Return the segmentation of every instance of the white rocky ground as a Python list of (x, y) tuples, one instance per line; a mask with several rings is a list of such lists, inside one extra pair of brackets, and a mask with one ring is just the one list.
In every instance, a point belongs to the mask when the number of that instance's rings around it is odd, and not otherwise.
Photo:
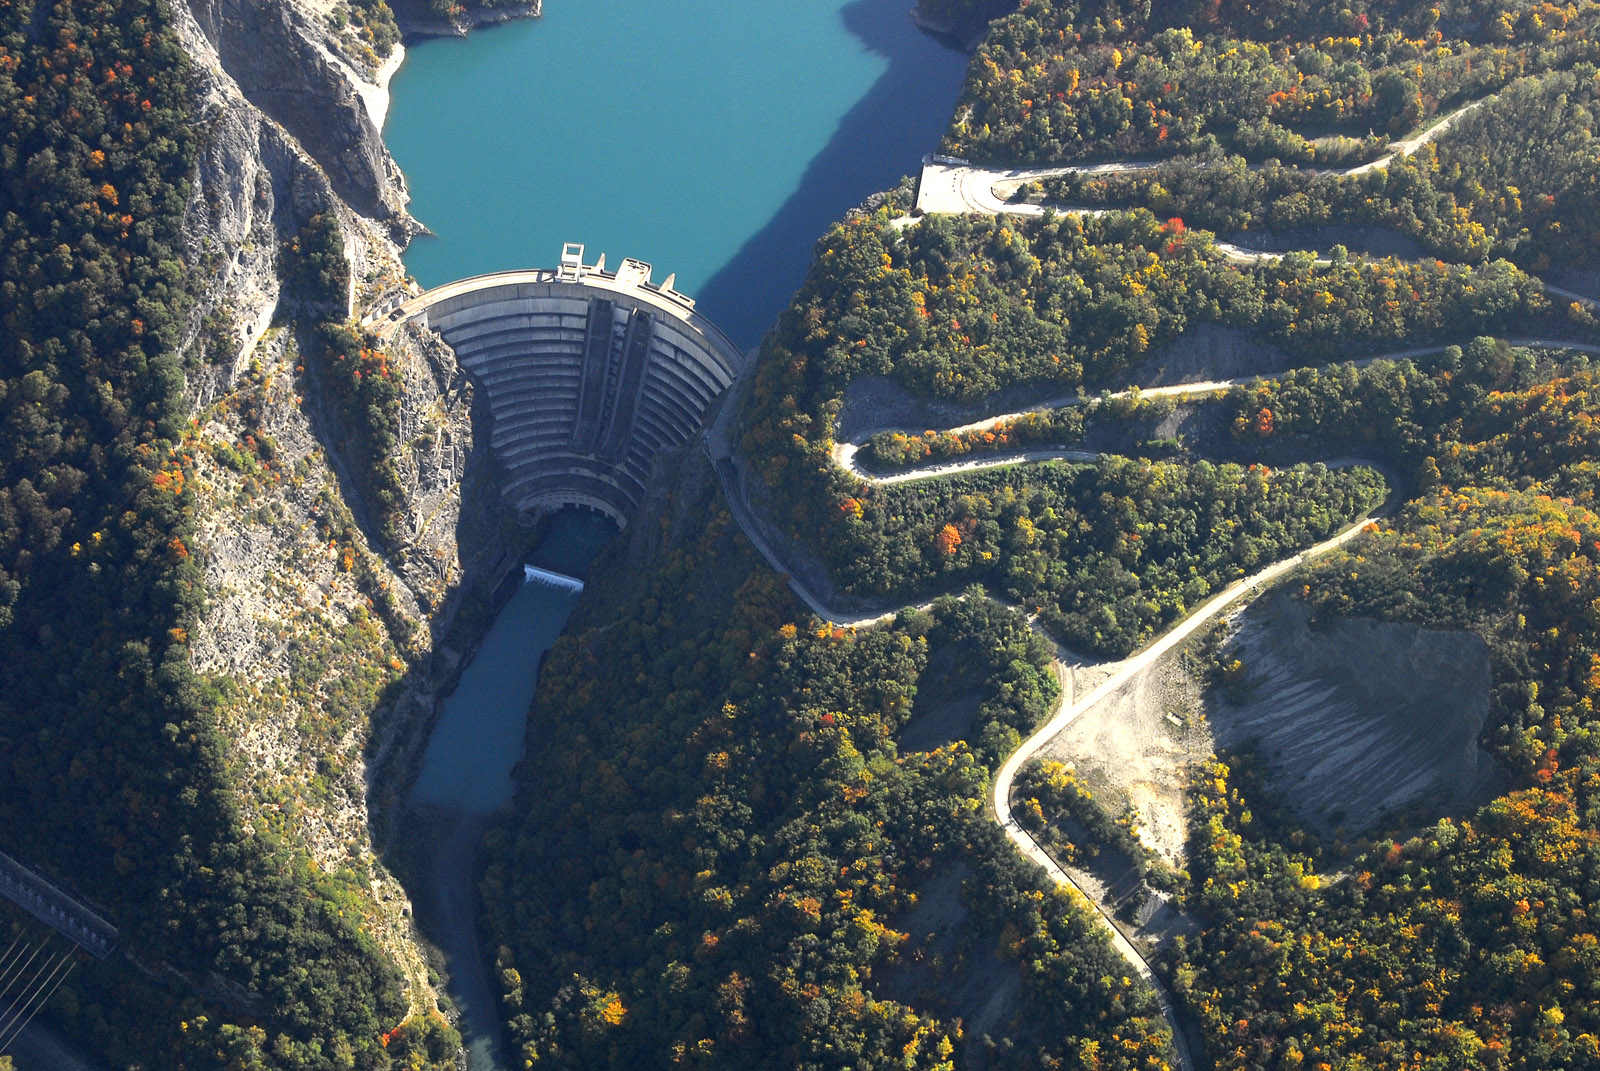
[[(1185, 792), (1192, 764), (1210, 757), (1210, 738), (1198, 717), (1201, 697), (1198, 685), (1180, 666), (1181, 650), (1170, 652), (1096, 706), (1077, 718), (1041, 752), (1041, 757), (1070, 764), (1113, 815), (1130, 803), (1140, 816), (1138, 832), (1144, 842), (1176, 867), (1182, 863), (1187, 832)], [(1093, 684), (1081, 682), (1080, 690)]]
[[(387, 82), (399, 60), (377, 66), (355, 48), (327, 0), (222, 1), (174, 8), (199, 95), (204, 149), (189, 210), (187, 259), (202, 285), (187, 344), (196, 420), (184, 449), (192, 457), (207, 602), (192, 643), (196, 668), (223, 689), (222, 715), (247, 830), (284, 839), (363, 897), (366, 929), (407, 974), (416, 1010), (437, 1006), (404, 891), (374, 855), (367, 771), (430, 716), (433, 699), (426, 669), (433, 627), (449, 618), (449, 595), (462, 578), (456, 538), (461, 478), (471, 446), (470, 392), (454, 388), (454, 359), (436, 339), (406, 335), (389, 353), (404, 382), (398, 469), (407, 490), (402, 545), (380, 555), (362, 529), (337, 452), (339, 433), (321, 412), (283, 308), (276, 261), (281, 242), (317, 213), (333, 213), (340, 223), (352, 269), (351, 307), (405, 280), (395, 237), (407, 229), (404, 182), (377, 135), (387, 106)], [(319, 313), (339, 319), (349, 309)]]

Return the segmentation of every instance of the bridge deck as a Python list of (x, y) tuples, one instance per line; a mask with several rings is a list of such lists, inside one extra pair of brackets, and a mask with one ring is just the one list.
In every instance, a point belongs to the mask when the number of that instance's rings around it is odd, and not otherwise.
[(115, 949), (119, 932), (109, 923), (85, 906), (9, 856), (0, 852), (0, 895), (11, 901), (45, 925), (102, 960)]

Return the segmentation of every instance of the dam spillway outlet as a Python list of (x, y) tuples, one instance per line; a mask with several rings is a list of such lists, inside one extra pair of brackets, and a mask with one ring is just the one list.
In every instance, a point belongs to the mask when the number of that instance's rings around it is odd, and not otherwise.
[(508, 473), (502, 492), (506, 503), (521, 517), (575, 505), (598, 510), (623, 527), (638, 508), (656, 456), (686, 443), (700, 428), (707, 409), (742, 369), (744, 357), (736, 346), (673, 287), (675, 276), (655, 285), (650, 264), (625, 258), (614, 272), (606, 272), (604, 255), (593, 265), (583, 264), (583, 245), (567, 243), (555, 270), (505, 272), (465, 279), (430, 290), (384, 313), (383, 332), (413, 320), (436, 330), (455, 351), (459, 364), (486, 398), (491, 424), (487, 436), (491, 452)]
[(536, 583), (546, 586), (575, 593), (583, 592), (584, 582), (578, 578), (529, 564), (524, 564), (524, 583)]

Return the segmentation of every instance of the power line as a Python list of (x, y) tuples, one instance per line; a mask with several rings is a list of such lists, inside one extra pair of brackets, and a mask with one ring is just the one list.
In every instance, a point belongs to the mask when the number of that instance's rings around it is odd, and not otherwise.
[[(8, 979), (16, 964), (31, 946), (22, 942), (22, 933), (19, 933), (3, 957), (0, 957), (0, 993), (3, 993), (9, 984)], [(21, 950), (14, 952), (19, 944), (23, 944)]]
[(32, 953), (22, 965), (20, 971), (13, 974), (5, 981), (4, 987), (0, 987), (0, 999), (4, 998), (14, 982), (25, 977), (29, 967), (48, 942), (48, 937), (45, 942), (34, 948)]
[(64, 958), (64, 954), (47, 959), (37, 972), (28, 979), (15, 996), (6, 998), (7, 1008), (0, 1012), (0, 1038), (6, 1034), (24, 1009), (43, 985), (42, 981)]
[(22, 1003), (14, 1005), (15, 1009), (7, 1022), (0, 1026), (0, 1051), (4, 1050), (26, 1027), (37, 1012), (51, 997), (75, 964), (73, 948), (69, 947), (53, 960), (35, 976), (32, 985), (33, 991), (25, 997)]
[(11, 956), (12, 952), (22, 940), (22, 932), (19, 930), (13, 941), (4, 954), (0, 956), (0, 965), (4, 964), (5, 960)]

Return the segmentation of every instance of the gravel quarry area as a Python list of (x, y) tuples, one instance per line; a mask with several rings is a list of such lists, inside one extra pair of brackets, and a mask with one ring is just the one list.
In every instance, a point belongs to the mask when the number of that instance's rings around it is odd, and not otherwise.
[(1490, 680), (1489, 652), (1482, 639), (1470, 631), (1431, 631), (1412, 625), (1346, 618), (1311, 628), (1309, 609), (1280, 592), (1239, 613), (1223, 657), (1242, 661), (1247, 682), (1242, 697), (1213, 696), (1208, 719), (1218, 748), (1257, 747), (1267, 762), (1274, 794), (1307, 826), (1322, 833), (1362, 833), (1405, 811), (1425, 806), (1427, 820), (1482, 801), (1506, 785), (1506, 775), (1477, 744), (1488, 711)]
[(1183, 662), (1184, 647), (1173, 651), (1074, 721), (1041, 751), (1041, 757), (1070, 764), (1114, 815), (1129, 804), (1137, 811), (1139, 838), (1174, 866), (1183, 865), (1187, 832), (1186, 788), (1194, 766), (1221, 750), (1255, 747), (1266, 761), (1273, 795), (1300, 821), (1319, 834), (1357, 835), (1402, 816), (1427, 819), (1480, 803), (1508, 785), (1507, 776), (1476, 743), (1488, 711), (1490, 673), (1488, 649), (1478, 635), (1366, 620), (1341, 620), (1312, 628), (1307, 607), (1282, 593), (1271, 594), (1230, 616), (1223, 658), (1242, 662), (1244, 684), (1231, 697), (1220, 688), (1208, 694)]
[[(1186, 836), (1186, 788), (1192, 764), (1209, 759), (1212, 739), (1200, 720), (1201, 692), (1198, 683), (1182, 668), (1180, 647), (1157, 660), (1152, 666), (1077, 718), (1041, 751), (1040, 757), (1070, 764), (1105, 808), (1115, 815), (1128, 803), (1139, 813), (1138, 833), (1142, 841), (1174, 866), (1182, 865)], [(1076, 690), (1087, 691), (1102, 674), (1091, 667), (1074, 671)]]

